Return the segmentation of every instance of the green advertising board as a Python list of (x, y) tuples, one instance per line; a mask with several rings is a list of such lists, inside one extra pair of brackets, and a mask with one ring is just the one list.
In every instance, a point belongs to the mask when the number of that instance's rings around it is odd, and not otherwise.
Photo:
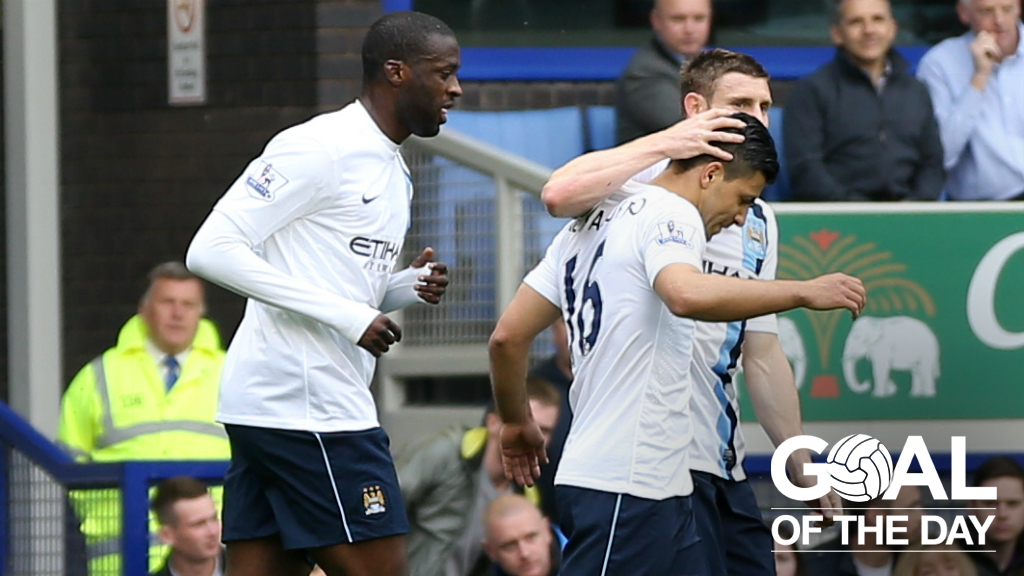
[[(842, 208), (777, 205), (779, 229), (779, 279), (807, 279), (833, 272), (844, 272), (863, 279), (869, 299), (860, 319), (853, 321), (849, 312), (796, 310), (780, 316), (780, 339), (794, 369), (806, 421), (841, 420), (972, 419), (1024, 418), (1024, 206), (975, 205), (940, 204), (931, 206), (895, 205)], [(744, 418), (754, 420), (753, 412), (741, 388)]]

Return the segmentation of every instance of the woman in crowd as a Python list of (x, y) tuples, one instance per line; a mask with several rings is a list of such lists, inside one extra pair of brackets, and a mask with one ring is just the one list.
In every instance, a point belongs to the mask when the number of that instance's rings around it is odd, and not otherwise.
[(900, 553), (893, 572), (893, 576), (978, 576), (978, 572), (966, 552), (952, 545), (941, 544), (929, 546), (915, 545)]

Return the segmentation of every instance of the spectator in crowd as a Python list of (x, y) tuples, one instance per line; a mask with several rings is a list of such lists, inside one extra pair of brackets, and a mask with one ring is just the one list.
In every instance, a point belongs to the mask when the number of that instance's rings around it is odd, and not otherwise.
[(905, 535), (909, 543), (904, 549), (920, 544), (922, 535), (922, 520), (924, 509), (922, 505), (922, 492), (919, 486), (903, 485), (895, 499), (889, 502), (889, 509), (898, 510), (897, 514), (908, 517), (906, 521), (894, 522), (894, 525), (905, 528)]
[[(855, 535), (849, 538), (848, 545), (842, 543), (840, 536), (820, 544), (804, 555), (806, 573), (815, 576), (891, 576), (895, 557), (893, 550), (889, 547), (867, 537), (862, 544)], [(887, 509), (893, 505), (880, 497), (866, 502), (846, 501), (844, 514), (863, 516), (865, 525), (874, 526), (884, 523)], [(880, 530), (877, 534), (880, 538), (885, 530)]]
[[(994, 503), (990, 500), (972, 502), (973, 512), (983, 523), (990, 515), (995, 517), (987, 531), (985, 545), (980, 545), (977, 538), (973, 538), (975, 545), (968, 548), (980, 576), (1024, 575), (1024, 468), (1014, 459), (1004, 456), (998, 456), (985, 461), (974, 473), (973, 484), (979, 487), (994, 487), (997, 491), (997, 499)], [(994, 507), (996, 511), (986, 510)]]
[[(796, 553), (796, 544), (781, 544), (777, 541), (773, 542), (773, 553), (775, 564), (776, 576), (804, 576), (800, 560), (800, 554)], [(793, 539), (794, 533), (790, 524), (786, 522), (780, 522), (778, 526), (778, 534), (781, 539), (787, 541)]]
[(1020, 81), (1024, 74), (1024, 45), (1021, 41), (1024, 28), (1020, 20), (1021, 8), (1020, 0), (958, 0), (957, 15), (971, 30), (961, 36), (945, 40), (928, 51), (919, 63), (917, 75), (929, 88), (940, 130), (948, 179), (945, 189), (948, 197), (955, 200), (1024, 200), (1024, 90)]
[[(80, 462), (118, 462), (130, 460), (227, 460), (231, 456), (224, 428), (214, 421), (224, 354), (217, 330), (211, 321), (203, 318), (205, 307), (203, 283), (178, 262), (166, 262), (155, 267), (149, 274), (149, 284), (139, 304), (138, 312), (121, 328), (116, 345), (83, 367), (70, 383), (62, 401), (57, 441)], [(90, 576), (120, 576), (121, 507), (119, 494), (114, 490), (73, 491), (70, 496), (81, 521), (81, 531), (85, 535)]]
[(223, 576), (225, 563), (223, 549), (220, 542), (221, 525), (215, 504), (205, 484), (195, 478), (180, 476), (165, 480), (158, 485), (151, 501), (151, 509), (156, 516), (160, 526), (158, 534), (160, 540), (171, 549), (161, 569), (156, 572), (154, 576)]
[(908, 548), (906, 554), (900, 554), (893, 572), (893, 576), (978, 576), (978, 572), (965, 552), (953, 545), (942, 544), (925, 546), (918, 544)]
[(495, 566), (495, 576), (555, 576), (559, 569), (563, 538), (535, 505), (523, 496), (516, 494), (507, 494), (498, 498), (487, 507), (484, 518), (485, 532), (483, 548)]
[(544, 360), (531, 370), (532, 376), (545, 380), (554, 386), (561, 396), (561, 403), (557, 423), (552, 433), (547, 450), (549, 461), (541, 467), (541, 476), (536, 483), (540, 496), (542, 509), (545, 515), (558, 523), (559, 519), (553, 482), (572, 417), (568, 401), (568, 393), (572, 382), (571, 355), (568, 346), (565, 322), (561, 318), (551, 325), (553, 343), (556, 350), (554, 355)]
[(655, 0), (650, 19), (654, 35), (651, 41), (636, 52), (616, 83), (616, 140), (620, 144), (669, 127), (682, 119), (681, 103), (682, 97), (679, 80), (681, 66), (703, 50), (710, 36), (712, 16), (712, 0)]
[[(398, 459), (397, 468), (402, 495), (406, 503), (410, 526), (408, 538), (409, 576), (474, 576), (487, 574), (489, 564), (483, 552), (484, 528), (484, 512), (489, 504), (500, 496), (513, 491), (514, 485), (505, 477), (498, 440), (503, 424), (494, 410), (485, 415), (485, 426), (471, 429), (454, 428), (413, 447)], [(560, 399), (557, 391), (546, 381), (531, 377), (527, 379), (527, 393), (533, 415), (540, 424), (547, 442), (557, 422)]]
[(941, 195), (944, 179), (941, 143), (928, 89), (910, 73), (909, 63), (892, 47), (898, 30), (889, 0), (833, 0), (831, 36), (838, 48), (832, 60), (795, 85), (789, 98), (784, 119), (784, 141), (794, 200), (810, 201), (860, 201), (935, 200)]

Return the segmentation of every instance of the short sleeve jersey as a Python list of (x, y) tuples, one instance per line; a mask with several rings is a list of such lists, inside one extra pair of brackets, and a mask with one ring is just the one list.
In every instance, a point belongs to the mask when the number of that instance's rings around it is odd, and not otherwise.
[[(744, 321), (730, 322), (696, 322), (691, 372), (693, 385), (692, 414), (694, 429), (690, 465), (692, 469), (707, 472), (726, 479), (739, 481), (746, 478), (742, 465), (745, 454), (735, 380), (741, 357), (742, 345), (747, 331), (778, 334), (776, 315), (772, 314)], [(759, 199), (749, 208), (743, 228), (732, 225), (709, 239), (704, 256), (704, 271), (745, 279), (775, 280), (778, 261), (778, 227), (774, 213), (768, 204)], [(663, 161), (635, 176), (633, 181), (649, 182), (667, 167), (668, 161)]]
[[(691, 445), (691, 468), (714, 474), (726, 479), (741, 480), (746, 478), (742, 467), (744, 447), (735, 382), (743, 342), (748, 331), (778, 334), (776, 315), (772, 314), (743, 321), (729, 322), (697, 322), (692, 364), (694, 441)], [(730, 226), (710, 239), (705, 253), (704, 272), (746, 279), (773, 280), (777, 271), (778, 231), (773, 210), (765, 203), (758, 200), (749, 208), (744, 226)]]
[(674, 317), (652, 287), (660, 271), (673, 264), (687, 264), (699, 268), (705, 244), (704, 224), (696, 208), (686, 200), (659, 187), (629, 182), (623, 190), (632, 195), (626, 200), (614, 197), (569, 224), (557, 235), (540, 264), (528, 274), (524, 282), (561, 309), (567, 326), (575, 379), (568, 396), (574, 417), (554, 483), (654, 499), (686, 495), (692, 492), (687, 446), (691, 440), (689, 367), (694, 321)]
[[(214, 208), (232, 220), (243, 232), (258, 255), (275, 268), (345, 298), (377, 309), (382, 301), (410, 222), (411, 178), (396, 143), (388, 139), (357, 100), (339, 111), (324, 114), (278, 133), (232, 185)], [(375, 358), (330, 326), (261, 301), (248, 300), (243, 320), (229, 348), (223, 373), (218, 420), (224, 423), (321, 432), (370, 429), (379, 425), (369, 386), (375, 366)]]

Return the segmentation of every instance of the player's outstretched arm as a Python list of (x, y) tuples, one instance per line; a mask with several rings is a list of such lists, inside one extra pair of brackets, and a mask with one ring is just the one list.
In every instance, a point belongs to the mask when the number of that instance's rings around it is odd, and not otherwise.
[(695, 115), (664, 130), (645, 136), (611, 149), (588, 153), (571, 161), (554, 172), (542, 190), (541, 198), (551, 215), (558, 217), (577, 217), (610, 196), (634, 176), (664, 159), (683, 159), (709, 154), (727, 161), (732, 159), (732, 155), (713, 145), (712, 142), (742, 142), (743, 135), (720, 132), (724, 128), (743, 128), (742, 121), (728, 117), (736, 111), (718, 108)]
[[(776, 333), (747, 331), (742, 348), (743, 366), (747, 390), (758, 421), (775, 447), (789, 438), (803, 434), (801, 411), (798, 392), (795, 385), (792, 369)], [(803, 464), (811, 462), (811, 454), (807, 449), (793, 451), (787, 463), (790, 477), (794, 484), (801, 487), (810, 487), (817, 481), (816, 477), (808, 477), (804, 472)], [(838, 495), (831, 491), (820, 499), (808, 503), (814, 512), (824, 517), (823, 525), (830, 525), (840, 506)]]
[(849, 309), (855, 318), (859, 315), (866, 301), (866, 294), (863, 284), (859, 279), (840, 273), (830, 274), (806, 281), (777, 280), (773, 281), (750, 280), (703, 273), (690, 264), (673, 264), (664, 268), (655, 279), (654, 288), (671, 312), (678, 316), (713, 322), (736, 321), (802, 307), (818, 310)]
[(498, 413), (503, 423), (500, 441), (504, 468), (507, 477), (522, 485), (532, 486), (534, 480), (540, 476), (540, 464), (547, 462), (543, 435), (539, 427), (533, 420), (526, 393), (527, 362), (529, 349), (535, 337), (560, 317), (559, 309), (529, 286), (523, 283), (499, 320), (489, 342), (489, 349), (492, 387)]

